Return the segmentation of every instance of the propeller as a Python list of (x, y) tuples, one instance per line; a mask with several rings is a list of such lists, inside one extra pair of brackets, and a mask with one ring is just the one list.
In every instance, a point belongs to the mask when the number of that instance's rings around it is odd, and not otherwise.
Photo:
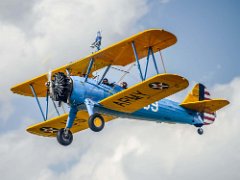
[(48, 80), (45, 85), (46, 85), (47, 89), (46, 98), (46, 114), (45, 119), (48, 119), (48, 113), (49, 99), (49, 95), (52, 88), (51, 87), (52, 82), (51, 81), (51, 76), (52, 72), (50, 70), (48, 73)]
[(53, 71), (49, 70), (48, 75), (48, 80), (49, 86), (52, 80), (52, 72)]
[(47, 77), (48, 81), (46, 83), (47, 91), (47, 95), (51, 94), (52, 92), (52, 71), (50, 70), (49, 69)]
[[(59, 101), (59, 105), (61, 105), (61, 101), (67, 103), (68, 98), (71, 91), (71, 81), (70, 77), (66, 76), (63, 72), (59, 72), (57, 73), (56, 73), (52, 76), (49, 72), (49, 76), (50, 78), (48, 79), (49, 93), (51, 98), (55, 101)], [(53, 79), (51, 78), (52, 77), (53, 77)]]
[[(72, 86), (71, 83), (70, 73), (71, 73), (70, 69), (66, 69), (66, 75), (63, 73), (54, 73), (51, 69), (51, 63), (53, 59), (52, 56), (48, 55), (41, 62), (44, 68), (49, 70), (46, 76), (47, 80), (46, 84), (45, 82), (46, 90), (46, 112), (45, 119), (48, 119), (49, 113), (48, 114), (49, 104), (49, 98), (51, 98), (56, 111), (59, 116), (60, 114), (60, 113), (57, 108), (57, 106), (62, 108), (64, 113), (66, 112), (64, 108), (64, 103), (62, 102), (68, 103), (68, 99), (70, 95)], [(55, 114), (53, 112), (49, 115), (51, 116), (51, 114)], [(57, 102), (57, 103), (54, 102), (58, 101)]]

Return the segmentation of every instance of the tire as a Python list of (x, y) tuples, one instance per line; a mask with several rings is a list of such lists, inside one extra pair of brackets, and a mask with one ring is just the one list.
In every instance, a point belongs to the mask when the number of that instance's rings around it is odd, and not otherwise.
[(64, 128), (63, 128), (59, 130), (57, 134), (57, 140), (61, 145), (66, 146), (70, 145), (71, 144), (73, 140), (73, 136), (71, 131), (69, 129), (66, 135), (65, 130)]
[(105, 123), (104, 119), (100, 114), (96, 113), (92, 115), (91, 115), (88, 120), (88, 124), (90, 129), (95, 132), (97, 132), (101, 131), (104, 127)]
[(202, 128), (198, 128), (197, 132), (198, 132), (199, 135), (202, 135), (204, 132)]

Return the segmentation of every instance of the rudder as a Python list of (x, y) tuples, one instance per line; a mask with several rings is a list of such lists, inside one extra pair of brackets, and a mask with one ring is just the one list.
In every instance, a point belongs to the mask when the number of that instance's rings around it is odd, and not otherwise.
[(209, 90), (208, 92), (206, 88), (203, 84), (199, 83), (195, 85), (192, 90), (187, 96), (182, 103), (182, 104), (185, 103), (200, 101), (204, 100), (208, 100), (210, 99), (210, 95)]
[(230, 103), (226, 100), (220, 99), (211, 99), (211, 96), (209, 92), (205, 86), (203, 84), (199, 83), (195, 85), (192, 90), (187, 96), (181, 104), (181, 106), (182, 106), (189, 109), (194, 110), (199, 112), (205, 126), (206, 125), (212, 124), (215, 121), (216, 117), (216, 111), (221, 108), (225, 106)]

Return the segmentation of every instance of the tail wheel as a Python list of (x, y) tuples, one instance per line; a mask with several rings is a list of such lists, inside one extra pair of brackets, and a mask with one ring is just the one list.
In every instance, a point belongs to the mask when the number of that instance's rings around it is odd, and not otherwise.
[(197, 131), (199, 135), (202, 135), (204, 132), (205, 131), (201, 128), (197, 128), (199, 129)]
[(58, 142), (62, 145), (67, 146), (71, 144), (73, 140), (73, 136), (70, 130), (67, 130), (63, 128), (59, 130), (57, 134), (57, 138)]
[(92, 131), (97, 132), (101, 131), (104, 127), (105, 123), (104, 119), (100, 114), (96, 113), (92, 115), (89, 117), (88, 123), (89, 127)]

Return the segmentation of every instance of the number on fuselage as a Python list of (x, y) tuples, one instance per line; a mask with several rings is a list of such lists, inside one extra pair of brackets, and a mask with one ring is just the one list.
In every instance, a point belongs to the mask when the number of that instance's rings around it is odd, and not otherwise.
[(153, 112), (158, 112), (158, 107), (159, 109), (158, 104), (158, 102), (159, 101), (155, 102), (143, 108), (146, 110), (151, 110)]

